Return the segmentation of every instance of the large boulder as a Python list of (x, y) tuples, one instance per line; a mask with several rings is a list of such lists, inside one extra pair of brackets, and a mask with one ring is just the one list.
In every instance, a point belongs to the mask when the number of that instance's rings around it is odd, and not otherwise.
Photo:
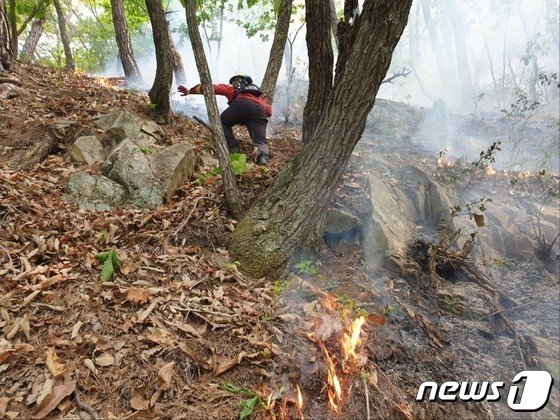
[(69, 156), (72, 161), (73, 162), (79, 165), (90, 165), (94, 163), (99, 163), (104, 161), (105, 157), (105, 153), (102, 145), (98, 138), (94, 136), (82, 136), (77, 139), (69, 152)]
[[(70, 179), (68, 186), (70, 193), (68, 198), (84, 208), (107, 209), (120, 204), (139, 208), (157, 206), (170, 197), (180, 184), (193, 175), (198, 162), (192, 146), (187, 143), (181, 143), (165, 147), (161, 145), (165, 140), (164, 132), (157, 123), (142, 118), (125, 109), (113, 109), (109, 113), (99, 116), (96, 120), (95, 125), (106, 132), (102, 143), (94, 136), (81, 137), (77, 139), (70, 153), (73, 160), (78, 163), (89, 164), (102, 161), (101, 170), (105, 177), (87, 178), (83, 175)], [(77, 183), (87, 184), (92, 191), (85, 200), (82, 192), (76, 187)], [(106, 189), (113, 190), (114, 185), (118, 185), (118, 199), (107, 193)], [(100, 194), (94, 206), (90, 204), (96, 193)], [(107, 199), (106, 205), (98, 204)], [(105, 181), (111, 181), (110, 185)]]
[(62, 197), (67, 201), (75, 202), (81, 208), (88, 210), (94, 210), (101, 211), (110, 210), (116, 207), (124, 204), (126, 192), (125, 188), (117, 183), (101, 175), (90, 174), (85, 172), (74, 172), (69, 178), (67, 186), (69, 194), (66, 194)]
[(379, 264), (388, 259), (397, 263), (406, 260), (409, 248), (411, 243), (418, 233), (417, 226), (437, 228), (443, 223), (450, 223), (450, 193), (421, 169), (415, 166), (408, 165), (400, 168), (389, 169), (384, 161), (372, 160), (369, 164), (370, 173), (367, 177), (371, 194), (371, 213), (363, 231), (363, 249), (367, 260)]
[(186, 143), (176, 144), (159, 150), (154, 148), (140, 147), (132, 140), (126, 138), (107, 159), (102, 166), (102, 171), (107, 177), (124, 186), (127, 192), (127, 203), (134, 207), (155, 207), (171, 196), (181, 182), (193, 175), (196, 164), (196, 156), (191, 146)]

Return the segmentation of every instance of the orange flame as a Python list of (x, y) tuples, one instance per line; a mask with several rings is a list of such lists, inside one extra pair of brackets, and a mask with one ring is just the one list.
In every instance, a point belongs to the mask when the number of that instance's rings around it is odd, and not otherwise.
[(342, 344), (344, 352), (344, 361), (352, 360), (355, 361), (359, 361), (360, 359), (359, 355), (356, 352), (356, 348), (360, 341), (359, 337), (360, 335), (361, 329), (365, 321), (365, 317), (361, 316), (353, 320), (350, 330), (350, 335), (346, 334), (347, 333), (343, 334), (343, 340)]
[(301, 410), (303, 406), (303, 399), (299, 385), (296, 385), (297, 393), (297, 408)]
[(336, 373), (336, 369), (334, 363), (327, 350), (325, 346), (322, 342), (318, 342), (319, 345), (322, 351), (327, 362), (327, 380), (329, 387), (327, 391), (328, 398), (329, 402), (329, 407), (337, 413), (339, 409), (338, 403), (340, 403), (342, 399), (342, 388), (340, 382)]

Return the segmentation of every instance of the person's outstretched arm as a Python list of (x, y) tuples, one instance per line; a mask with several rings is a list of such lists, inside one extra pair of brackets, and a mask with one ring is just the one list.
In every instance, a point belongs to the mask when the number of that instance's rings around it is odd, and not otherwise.
[[(214, 84), (214, 94), (219, 95), (226, 96), (229, 101), (233, 99), (234, 93), (235, 91), (232, 85), (226, 84)], [(178, 91), (182, 93), (182, 97), (191, 94), (202, 94), (202, 86), (199, 84), (189, 89), (182, 85), (178, 86)]]

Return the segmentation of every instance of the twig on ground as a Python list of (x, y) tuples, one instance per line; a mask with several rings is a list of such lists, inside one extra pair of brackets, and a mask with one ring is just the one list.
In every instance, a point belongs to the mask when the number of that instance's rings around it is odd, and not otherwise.
[(365, 376), (362, 376), (363, 386), (364, 384), (364, 390), (366, 401), (367, 420), (370, 420), (371, 416), (370, 415), (370, 410), (369, 393), (368, 386), (366, 381)]
[(193, 119), (205, 127), (212, 132), (214, 132), (213, 131), (212, 127), (205, 122), (201, 119), (195, 115), (193, 115)]
[(80, 398), (79, 393), (77, 387), (74, 391), (74, 396), (76, 403), (80, 409), (81, 409), (89, 414), (93, 420), (99, 420), (99, 416), (95, 410), (89, 405), (83, 402)]

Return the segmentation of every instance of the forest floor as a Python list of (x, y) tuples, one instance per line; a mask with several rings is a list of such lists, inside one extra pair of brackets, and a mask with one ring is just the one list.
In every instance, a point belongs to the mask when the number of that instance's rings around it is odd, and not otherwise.
[[(458, 356), (429, 317), (440, 310), (431, 308), (423, 290), (408, 293), (403, 278), (383, 270), (375, 280), (365, 266), (359, 245), (343, 243), (322, 249), (311, 265), (298, 267), (288, 279), (252, 279), (241, 274), (227, 253), (227, 243), (236, 223), (225, 211), (219, 177), (185, 183), (167, 203), (152, 210), (117, 209), (111, 212), (86, 212), (62, 199), (67, 178), (75, 169), (63, 156), (76, 136), (93, 133), (92, 118), (117, 105), (141, 114), (149, 114), (146, 95), (113, 88), (108, 81), (39, 67), (18, 65), (15, 77), (22, 91), (13, 98), (0, 97), (0, 385), (0, 418), (149, 418), (230, 419), (252, 415), (258, 418), (411, 418), (488, 417), (493, 415), (487, 405), (417, 403), (414, 398), (422, 380), (447, 381)], [(238, 178), (247, 209), (300, 148), (298, 127), (277, 126), (271, 138), (272, 162), (267, 171), (255, 166)], [(360, 316), (365, 317), (357, 359), (338, 372), (343, 393), (334, 410), (327, 407), (328, 379), (325, 351), (342, 358), (338, 337)], [(52, 132), (60, 119), (74, 121), (73, 129), (57, 141), (46, 160), (24, 170), (13, 165), (25, 150)], [(184, 117), (176, 116), (163, 129), (172, 143), (188, 139), (201, 151), (210, 148), (208, 129)], [(101, 263), (94, 255), (112, 248), (123, 263), (109, 282), (101, 281)], [(359, 184), (359, 166), (351, 166), (339, 193), (343, 197)], [(395, 340), (395, 333), (402, 328), (414, 339), (416, 348)], [(394, 312), (383, 295), (390, 293), (404, 309)], [(247, 134), (240, 132), (244, 152), (251, 153)], [(470, 335), (454, 332), (454, 339), (468, 341)]]

